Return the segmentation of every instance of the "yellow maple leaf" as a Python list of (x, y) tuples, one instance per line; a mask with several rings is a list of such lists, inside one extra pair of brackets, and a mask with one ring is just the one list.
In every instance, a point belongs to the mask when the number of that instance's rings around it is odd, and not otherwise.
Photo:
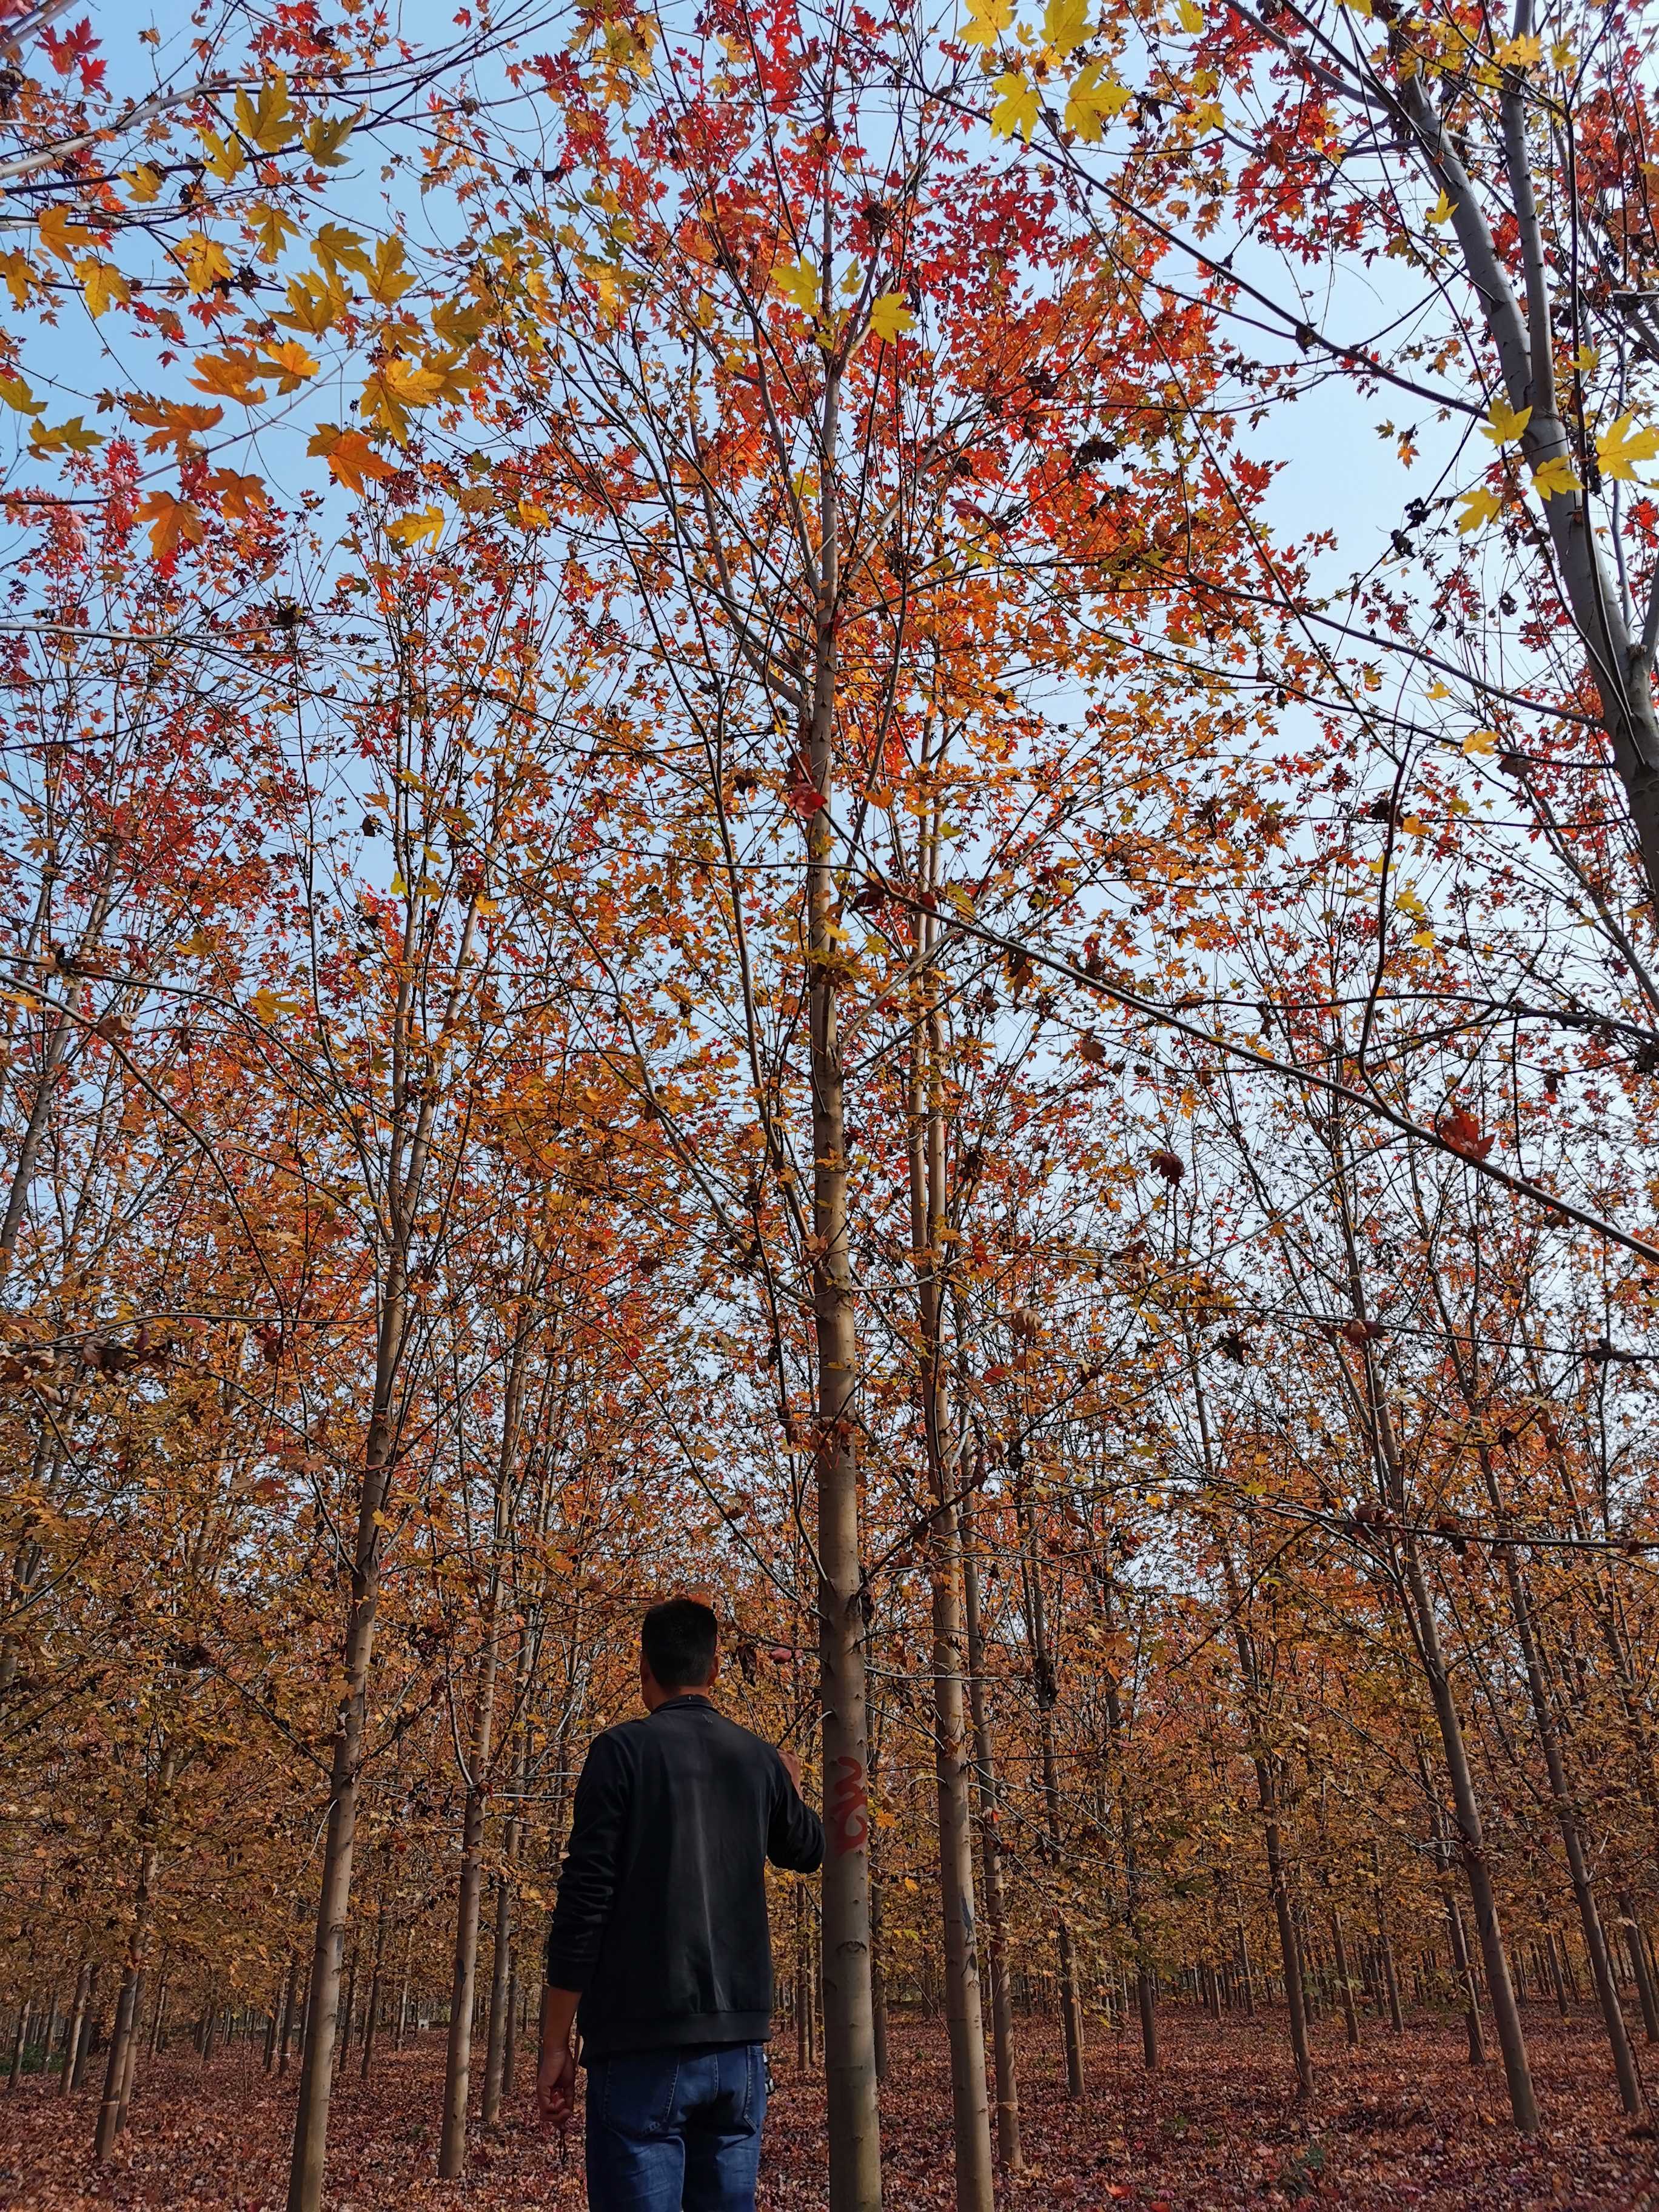
[(150, 204), (158, 198), (164, 181), (163, 173), (149, 164), (141, 162), (132, 169), (121, 173), (121, 181), (126, 185), (132, 198), (140, 204)]
[(1437, 677), (1427, 688), (1425, 696), (1428, 699), (1437, 701), (1444, 699), (1451, 696), (1449, 687)]
[(252, 356), (236, 352), (221, 356), (198, 356), (190, 382), (196, 388), (214, 396), (229, 398), (249, 408), (262, 404), (266, 396), (264, 386), (256, 380), (266, 373), (264, 364)]
[(992, 89), (999, 95), (988, 118), (994, 137), (1010, 137), (1018, 133), (1029, 142), (1041, 112), (1041, 94), (1036, 83), (1028, 81), (1021, 71), (1009, 71), (994, 79)]
[(32, 451), (39, 454), (65, 451), (83, 453), (92, 451), (105, 441), (103, 434), (87, 427), (82, 416), (77, 414), (63, 423), (48, 428), (37, 421), (31, 425), (29, 441)]
[(961, 43), (988, 48), (994, 46), (1011, 26), (1014, 15), (1014, 0), (967, 0), (969, 26), (957, 33)]
[(148, 494), (137, 509), (137, 520), (149, 525), (152, 555), (161, 559), (175, 552), (181, 543), (201, 544), (204, 532), (201, 515), (193, 507), (159, 489)]
[(520, 521), (526, 529), (534, 530), (548, 527), (552, 519), (550, 513), (544, 507), (526, 496), (521, 496), (517, 503), (516, 513)]
[(36, 270), (27, 255), (20, 250), (13, 249), (0, 258), (0, 281), (3, 279), (15, 307), (21, 309), (27, 304), (31, 288), (40, 283)]
[(1042, 23), (1042, 35), (1045, 44), (1055, 55), (1064, 58), (1086, 41), (1091, 31), (1088, 18), (1088, 0), (1047, 0)]
[(319, 166), (329, 167), (342, 166), (346, 159), (341, 149), (363, 111), (358, 110), (347, 116), (314, 118), (307, 125), (303, 135), (303, 143), (313, 161)]
[(1517, 410), (1511, 408), (1505, 398), (1500, 396), (1493, 400), (1488, 412), (1487, 422), (1481, 426), (1481, 434), (1498, 447), (1519, 440), (1530, 419), (1532, 410), (1530, 406)]
[(367, 264), (362, 270), (368, 295), (379, 304), (392, 305), (412, 287), (416, 281), (415, 274), (404, 268), (404, 250), (399, 239), (392, 235), (379, 241), (373, 264)]
[(1638, 429), (1634, 428), (1634, 415), (1627, 412), (1596, 435), (1596, 455), (1601, 472), (1605, 477), (1634, 480), (1636, 464), (1659, 457), (1659, 427), (1650, 426)]
[(288, 280), (289, 311), (273, 318), (277, 323), (313, 337), (321, 336), (331, 328), (346, 305), (343, 289), (335, 282), (327, 283), (307, 273)]
[(266, 343), (262, 348), (262, 372), (276, 375), (278, 393), (289, 393), (317, 373), (319, 364), (298, 341), (290, 339), (278, 343)]
[(373, 266), (364, 251), (366, 242), (362, 236), (344, 226), (331, 222), (321, 224), (311, 240), (313, 256), (331, 277), (341, 265), (363, 273)]
[(1534, 465), (1533, 471), (1533, 487), (1544, 500), (1566, 495), (1579, 489), (1579, 481), (1573, 472), (1571, 457), (1562, 453)]
[(257, 104), (250, 100), (246, 91), (239, 88), (235, 98), (235, 115), (239, 131), (264, 153), (276, 153), (295, 136), (299, 126), (290, 103), (286, 76), (277, 70), (261, 85)]
[(198, 136), (209, 155), (205, 166), (210, 173), (222, 181), (231, 182), (246, 165), (246, 156), (240, 142), (233, 134), (228, 141), (209, 127), (198, 126)]
[(45, 412), (45, 404), (34, 398), (27, 382), (20, 374), (0, 378), (0, 400), (13, 410), (26, 416), (37, 416)]
[(217, 283), (228, 283), (233, 272), (224, 248), (218, 241), (198, 232), (183, 238), (176, 251), (191, 294), (198, 295), (209, 292)]
[(37, 217), (41, 245), (64, 260), (72, 260), (83, 250), (94, 243), (91, 232), (83, 225), (71, 221), (70, 210), (60, 204), (52, 204), (42, 209)]
[(802, 313), (811, 316), (817, 314), (821, 294), (821, 275), (809, 257), (802, 257), (799, 261), (781, 261), (774, 266), (771, 279), (772, 289), (781, 292)]
[(429, 538), (435, 542), (441, 533), (445, 519), (441, 510), (434, 505), (428, 505), (422, 513), (401, 517), (387, 525), (388, 534), (406, 548), (411, 547), (423, 538)]
[(406, 442), (410, 428), (409, 412), (429, 405), (439, 396), (444, 380), (417, 363), (398, 356), (374, 370), (364, 384), (358, 410), (387, 430), (401, 444)]
[(1593, 375), (1600, 366), (1600, 349), (1593, 345), (1586, 344), (1580, 346), (1571, 357), (1572, 367), (1583, 376)]
[(116, 264), (92, 258), (76, 264), (76, 275), (81, 278), (88, 310), (95, 320), (112, 305), (125, 304), (131, 298), (131, 289), (127, 279)]
[(870, 328), (879, 341), (894, 343), (902, 334), (914, 327), (916, 319), (900, 294), (889, 294), (879, 296), (873, 301), (870, 312)]
[(1493, 520), (1501, 511), (1504, 502), (1500, 494), (1483, 485), (1461, 495), (1461, 510), (1456, 518), (1456, 526), (1460, 533), (1468, 533)]
[(277, 259), (289, 239), (301, 234), (301, 228), (280, 208), (266, 202), (256, 202), (246, 210), (245, 219), (259, 240), (259, 258), (272, 263)]
[(1097, 143), (1103, 136), (1103, 118), (1116, 117), (1130, 104), (1133, 95), (1129, 88), (1107, 72), (1104, 64), (1097, 59), (1086, 64), (1071, 86), (1063, 118), (1064, 125), (1086, 143)]
[(1204, 14), (1195, 0), (1178, 0), (1177, 13), (1182, 28), (1189, 34), (1195, 35), (1204, 28)]
[(1447, 191), (1443, 185), (1435, 206), (1427, 212), (1426, 220), (1431, 225), (1440, 226), (1449, 221), (1455, 210), (1455, 204), (1450, 201)]
[(1541, 37), (1536, 33), (1507, 38), (1498, 42), (1493, 48), (1493, 59), (1501, 68), (1528, 69), (1540, 59), (1542, 49)]
[(1498, 733), (1490, 729), (1480, 729), (1468, 733), (1463, 740), (1461, 750), (1466, 757), (1479, 757), (1491, 755), (1496, 750), (1499, 741)]

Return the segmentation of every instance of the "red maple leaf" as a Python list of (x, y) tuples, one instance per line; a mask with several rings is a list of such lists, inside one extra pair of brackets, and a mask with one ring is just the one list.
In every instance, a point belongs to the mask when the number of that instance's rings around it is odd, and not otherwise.
[(1463, 1108), (1455, 1109), (1437, 1124), (1437, 1133), (1450, 1149), (1472, 1160), (1485, 1160), (1496, 1140), (1491, 1136), (1481, 1136), (1480, 1122)]
[(93, 31), (89, 18), (84, 18), (66, 33), (58, 33), (49, 29), (43, 32), (40, 39), (58, 74), (66, 77), (78, 66), (83, 88), (89, 91), (100, 87), (107, 63), (90, 60), (100, 43)]

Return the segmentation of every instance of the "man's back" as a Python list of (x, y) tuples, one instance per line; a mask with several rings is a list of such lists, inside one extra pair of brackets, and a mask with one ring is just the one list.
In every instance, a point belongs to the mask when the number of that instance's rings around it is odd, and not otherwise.
[(809, 1873), (823, 1860), (823, 1832), (770, 1744), (720, 1716), (702, 1695), (671, 1697), (647, 1717), (611, 1728), (592, 1742), (576, 1793), (572, 1832), (547, 1947), (547, 1981), (555, 1987), (582, 1992), (579, 2018), (588, 2056), (763, 2041), (769, 2033), (773, 1985), (763, 1874), (765, 1862)]

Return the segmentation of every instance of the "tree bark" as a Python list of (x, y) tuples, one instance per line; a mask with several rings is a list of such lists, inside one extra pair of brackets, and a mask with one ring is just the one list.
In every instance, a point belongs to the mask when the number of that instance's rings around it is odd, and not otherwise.
[[(993, 2212), (994, 2188), (975, 1909), (969, 1766), (963, 1688), (963, 1649), (956, 1482), (960, 1457), (951, 1439), (943, 1328), (946, 1206), (942, 1054), (936, 917), (925, 910), (918, 915), (919, 1005), (913, 1023), (908, 1145), (912, 1252), (916, 1283), (921, 1422), (933, 1503), (929, 1528), (936, 1802), (957, 2212)], [(924, 835), (918, 877), (926, 895), (933, 890), (935, 843)]]
[(71, 2086), (98, 1968), (92, 1961), (83, 1961), (79, 1968), (66, 2030), (58, 2084), (59, 2094), (67, 2094)]
[[(1035, 1525), (1028, 1500), (1022, 1492), (1016, 1503), (1023, 1538), (1021, 1551), (1022, 1581), (1034, 1671), (1048, 1856), (1057, 1886), (1060, 1880), (1062, 1867), (1062, 1820), (1052, 1715), (1058, 1692), (1048, 1633), (1046, 1602), (1036, 1558)], [(1062, 1900), (1056, 1899), (1055, 1930), (1063, 2041), (1068, 2095), (1081, 2099), (1085, 2090), (1082, 2019), (1072, 1933)]]
[(108, 2160), (118, 2131), (130, 2044), (136, 2035), (137, 2000), (153, 1905), (153, 1893), (159, 1855), (157, 1826), (170, 1789), (174, 1770), (174, 1754), (170, 1746), (163, 1753), (154, 1796), (146, 1808), (131, 1927), (109, 2045), (103, 2091), (94, 2136), (94, 2159), (100, 2164)]
[(992, 2009), (999, 2164), (1011, 2175), (1024, 2173), (1008, 1954), (1006, 1913), (994, 1767), (988, 1717), (978, 1576), (969, 1500), (963, 1498), (960, 1516), (970, 1707), (972, 1719)]
[(387, 1921), (386, 1894), (383, 1887), (378, 1905), (370, 1986), (362, 2028), (362, 2051), (360, 2067), (361, 2079), (368, 2080), (377, 2036), (382, 2002), (384, 1954)]
[(879, 2212), (882, 2188), (871, 1978), (868, 1866), (868, 1764), (865, 1650), (866, 1616), (860, 1537), (855, 1291), (848, 1234), (843, 1070), (839, 1023), (842, 965), (832, 815), (836, 738), (837, 620), (840, 597), (837, 450), (840, 370), (827, 364), (818, 441), (819, 521), (811, 696), (804, 747), (811, 787), (821, 800), (808, 819), (805, 884), (813, 1168), (812, 1292), (815, 1336), (818, 1599), (823, 1734), (823, 1799), (827, 1838), (822, 1907), (830, 2212)]

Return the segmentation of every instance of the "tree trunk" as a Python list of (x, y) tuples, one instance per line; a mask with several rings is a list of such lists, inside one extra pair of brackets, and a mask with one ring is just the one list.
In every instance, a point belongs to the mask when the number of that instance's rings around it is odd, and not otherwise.
[[(936, 964), (936, 917), (924, 911), (918, 917), (921, 1007), (913, 1028), (908, 1146), (913, 1265), (915, 1268), (922, 1425), (933, 1503), (929, 1530), (937, 1825), (957, 2212), (992, 2212), (994, 2191), (973, 1881), (973, 1836), (967, 1729), (963, 1694), (963, 1650), (956, 1486), (960, 1458), (951, 1440), (942, 1330), (945, 1233), (947, 1228), (941, 1030), (937, 1004), (945, 983)], [(935, 875), (933, 838), (924, 837), (919, 878), (930, 894)]]
[[(1430, 1692), (1451, 1785), (1457, 1832), (1457, 1849), (1468, 1883), (1489, 1996), (1493, 2009), (1515, 2124), (1522, 2135), (1535, 2135), (1540, 2123), (1524, 2038), (1486, 1856), (1485, 1832), (1459, 1713), (1410, 1512), (1404, 1472), (1371, 1345), (1368, 1340), (1360, 1351), (1363, 1413), (1368, 1417), (1387, 1506), (1393, 1517), (1389, 1557), (1395, 1583)], [(1357, 1321), (1367, 1322), (1356, 1249), (1349, 1230), (1350, 1296)]]
[(1643, 2016), (1646, 2040), (1650, 2044), (1659, 2043), (1659, 2008), (1641, 1924), (1632, 1893), (1626, 1889), (1620, 1893), (1619, 1902), (1626, 1946)]
[[(1437, 1885), (1441, 1893), (1454, 1964), (1464, 1997), (1464, 2016), (1468, 2050), (1468, 2064), (1484, 2066), (1486, 2056), (1476, 1980), (1461, 1912), (1453, 1885), (1450, 1853), (1438, 1808), (1431, 1798), (1431, 1827)], [(1423, 1764), (1426, 1781), (1426, 1761)]]
[[(827, 1839), (822, 1904), (830, 2212), (879, 2212), (882, 2188), (871, 1977), (867, 1839), (869, 1829), (864, 1593), (860, 1539), (856, 1299), (848, 1237), (843, 1070), (839, 1023), (842, 957), (833, 820), (837, 667), (836, 625), (840, 600), (837, 451), (840, 369), (827, 362), (819, 437), (819, 529), (811, 696), (804, 746), (811, 787), (822, 800), (807, 822), (806, 910), (813, 1169), (812, 1273), (817, 1404), (815, 1429), (823, 1806)], [(311, 2203), (290, 2212), (318, 2212)]]
[(94, 1962), (88, 1986), (87, 2005), (82, 2015), (67, 2085), (70, 2091), (82, 2087), (95, 2030), (97, 2013), (96, 2003), (96, 1990), (101, 1970), (101, 1962)]
[(1344, 2016), (1346, 2041), (1350, 2048), (1358, 2049), (1361, 2040), (1359, 2025), (1343, 1922), (1340, 1908), (1333, 1905), (1330, 1911), (1331, 1931)]
[(1009, 2174), (1024, 2174), (1008, 1956), (1006, 1914), (995, 1778), (988, 1719), (978, 1576), (969, 1502), (965, 1498), (959, 1507), (970, 1703), (973, 1729), (992, 2009), (999, 2163)]
[[(1035, 1525), (1028, 1498), (1022, 1493), (1016, 1501), (1022, 1536), (1021, 1572), (1033, 1667), (1035, 1702), (1037, 1707), (1048, 1854), (1057, 1887), (1062, 1875), (1062, 1820), (1052, 1715), (1058, 1688), (1048, 1634), (1046, 1602), (1036, 1557)], [(1073, 2100), (1083, 2097), (1085, 2087), (1082, 2021), (1072, 1935), (1063, 1901), (1056, 1899), (1055, 1931), (1062, 2033), (1068, 2094)]]
[(387, 1920), (386, 1894), (383, 1887), (379, 1902), (369, 1993), (362, 2027), (362, 2051), (360, 2069), (362, 2080), (368, 2080), (377, 2035), (382, 2001), (384, 1954)]
[(493, 1948), (482, 2117), (483, 2125), (492, 2126), (498, 2121), (504, 2089), (504, 2074), (512, 1995), (513, 1896), (509, 1869), (516, 1853), (517, 1815), (508, 1820), (503, 1842), (507, 1867), (497, 1875), (495, 1886)]
[(155, 1792), (146, 1808), (132, 1923), (111, 2037), (102, 2096), (94, 2137), (94, 2159), (100, 2164), (108, 2159), (118, 2130), (130, 2044), (136, 2035), (137, 2000), (152, 1909), (154, 1887), (159, 1855), (156, 1832), (161, 1810), (170, 1790), (174, 1768), (174, 1753), (170, 1747), (163, 1753)]
[(306, 2008), (302, 2054), (287, 2203), (289, 2212), (321, 2212), (338, 2007), (353, 1869), (362, 1759), (368, 1715), (368, 1698), (381, 1577), (383, 1510), (389, 1487), (394, 1438), (392, 1406), (404, 1334), (404, 1297), (401, 1254), (396, 1251), (381, 1317), (375, 1391), (356, 1534), (343, 1662), (343, 1689), (334, 1733), (323, 1865)]
[(76, 2070), (82, 2036), (94, 1986), (97, 1967), (91, 1961), (83, 1961), (78, 1972), (64, 2041), (58, 2087), (60, 2095), (68, 2094)]
[(1374, 1904), (1376, 1916), (1378, 1952), (1391, 2032), (1402, 2034), (1404, 2027), (1396, 1968), (1382, 1871), (1379, 1845), (1373, 1839), (1371, 1851)]
[(140, 2039), (138, 2024), (145, 1975), (141, 1967), (134, 1996), (132, 2027), (129, 2036), (119, 2084), (114, 2133), (118, 2138), (126, 2130), (136, 2074)]

